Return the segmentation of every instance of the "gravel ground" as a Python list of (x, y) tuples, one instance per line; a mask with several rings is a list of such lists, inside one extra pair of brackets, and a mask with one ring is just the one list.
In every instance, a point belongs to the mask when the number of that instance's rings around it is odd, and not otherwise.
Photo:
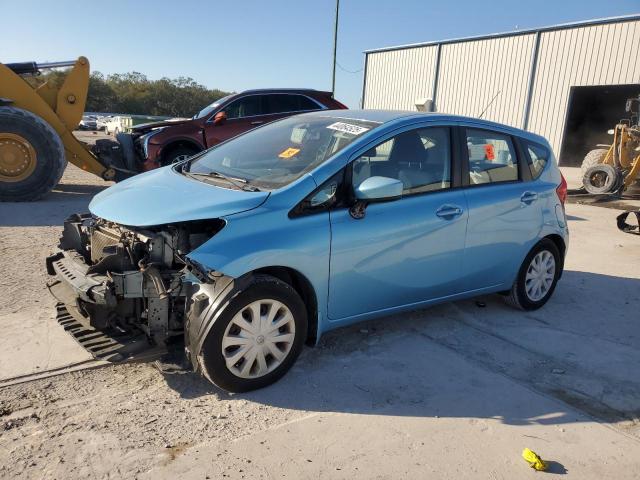
[[(636, 237), (615, 231), (615, 210), (570, 204), (571, 248), (565, 275), (552, 301), (543, 310), (527, 315), (508, 309), (497, 296), (450, 304), (343, 329), (326, 336), (319, 347), (305, 350), (298, 363), (282, 381), (267, 389), (242, 395), (227, 395), (192, 373), (163, 374), (151, 364), (128, 364), (85, 370), (0, 388), (0, 478), (208, 478), (391, 478), (435, 475), (440, 478), (534, 478), (519, 456), (524, 445), (548, 452), (575, 478), (639, 478), (640, 340), (637, 328), (640, 246)], [(55, 192), (42, 202), (0, 205), (0, 323), (10, 318), (52, 317), (53, 302), (46, 291), (43, 258), (55, 248), (63, 219), (72, 212), (85, 211), (89, 201), (106, 183), (71, 166)]]

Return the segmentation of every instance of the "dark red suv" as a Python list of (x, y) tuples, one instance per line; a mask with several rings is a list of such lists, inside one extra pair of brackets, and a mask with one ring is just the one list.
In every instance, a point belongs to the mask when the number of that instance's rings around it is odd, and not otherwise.
[(331, 110), (348, 108), (334, 99), (331, 92), (319, 91), (308, 89), (262, 89), (245, 91), (222, 98), (198, 112), (193, 118), (186, 120), (169, 121), (140, 125), (133, 128), (131, 137), (133, 141), (134, 159), (129, 154), (128, 163), (134, 161), (139, 170), (149, 170), (176, 162), (246, 131), (274, 120), (305, 112), (326, 109)]

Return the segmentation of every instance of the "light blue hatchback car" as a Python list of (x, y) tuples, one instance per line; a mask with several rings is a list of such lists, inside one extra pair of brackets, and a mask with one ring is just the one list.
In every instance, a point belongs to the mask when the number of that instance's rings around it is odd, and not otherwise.
[(291, 117), (248, 132), (181, 163), (131, 178), (97, 195), (90, 205), (91, 214), (75, 215), (66, 220), (60, 251), (47, 259), (48, 272), (57, 277), (49, 287), (75, 317), (101, 330), (144, 334), (153, 343), (161, 345), (173, 336), (185, 335), (185, 351), (193, 366), (219, 387), (236, 392), (263, 387), (277, 380), (291, 367), (305, 343), (316, 343), (324, 332), (359, 321), (434, 304), (494, 292), (502, 293), (510, 304), (524, 310), (538, 309), (548, 301), (561, 275), (569, 238), (564, 208), (566, 186), (548, 142), (540, 136), (487, 121), (448, 115), (391, 111), (320, 111)]

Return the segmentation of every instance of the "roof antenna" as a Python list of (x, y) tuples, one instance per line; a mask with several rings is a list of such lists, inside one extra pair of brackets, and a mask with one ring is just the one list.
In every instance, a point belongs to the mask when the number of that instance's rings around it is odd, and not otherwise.
[(499, 90), (494, 96), (489, 103), (484, 109), (480, 115), (477, 118), (481, 119), (491, 105), (501, 92), (501, 90)]

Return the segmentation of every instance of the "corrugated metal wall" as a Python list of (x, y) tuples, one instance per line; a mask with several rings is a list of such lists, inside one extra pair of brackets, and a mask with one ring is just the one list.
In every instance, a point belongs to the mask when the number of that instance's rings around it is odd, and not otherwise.
[[(548, 137), (557, 155), (560, 151), (571, 86), (619, 84), (640, 84), (640, 21), (633, 19), (592, 25), (541, 31), (529, 116), (528, 129)], [(442, 45), (435, 107), (437, 111), (472, 116), (478, 116), (496, 94), (500, 92), (485, 114), (485, 118), (522, 128), (524, 119), (532, 57), (535, 47), (535, 31), (527, 34), (444, 43)], [(436, 71), (436, 54), (438, 45), (432, 45), (368, 53), (363, 104), (364, 108), (415, 109), (415, 100), (420, 97), (431, 97)]]
[[(512, 125), (520, 125), (523, 117), (533, 47), (535, 38), (534, 34), (524, 35), (442, 45), (440, 75), (436, 103), (436, 111), (478, 117), (486, 107), (483, 118)], [(493, 103), (487, 107), (494, 97)]]
[(555, 151), (559, 156), (571, 86), (603, 85), (640, 83), (640, 22), (625, 22), (541, 33), (538, 63), (531, 104), (531, 111), (528, 129), (544, 136), (550, 141)]
[(402, 109), (415, 110), (415, 100), (420, 97), (431, 97), (434, 78), (437, 47), (432, 46), (369, 54), (367, 61), (367, 77), (365, 90), (366, 108), (375, 109)]

